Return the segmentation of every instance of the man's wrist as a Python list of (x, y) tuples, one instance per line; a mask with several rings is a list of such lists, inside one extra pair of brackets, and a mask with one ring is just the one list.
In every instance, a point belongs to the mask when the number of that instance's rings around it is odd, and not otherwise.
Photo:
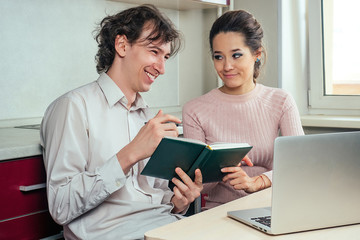
[(128, 144), (116, 154), (118, 161), (124, 172), (126, 174), (130, 171), (131, 167), (137, 163), (138, 159), (136, 155), (136, 151), (132, 151), (131, 148), (130, 144)]
[(183, 212), (185, 208), (183, 209), (179, 209), (175, 203), (174, 199), (175, 195), (171, 198), (171, 201), (170, 201), (174, 206), (174, 207), (171, 212), (175, 214), (178, 214), (182, 212), (182, 210)]

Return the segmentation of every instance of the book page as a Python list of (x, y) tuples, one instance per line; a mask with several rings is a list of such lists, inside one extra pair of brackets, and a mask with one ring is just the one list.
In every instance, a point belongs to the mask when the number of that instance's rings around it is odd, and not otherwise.
[(186, 142), (195, 143), (205, 146), (207, 145), (203, 142), (199, 140), (187, 138), (177, 137), (172, 137), (166, 136), (163, 138), (173, 139), (178, 141), (182, 141)]
[(220, 142), (216, 142), (211, 144), (210, 143), (209, 147), (214, 150), (219, 149), (223, 149), (238, 148), (242, 148), (249, 147), (251, 146), (247, 143), (228, 143)]

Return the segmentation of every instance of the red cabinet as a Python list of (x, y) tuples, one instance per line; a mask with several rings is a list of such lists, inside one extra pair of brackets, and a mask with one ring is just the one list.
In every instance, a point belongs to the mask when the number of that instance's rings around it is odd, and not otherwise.
[(42, 158), (41, 156), (4, 161), (0, 161), (0, 187), (1, 191), (0, 204), (0, 239), (39, 239), (58, 234), (63, 228), (56, 224), (52, 219), (48, 211), (46, 195), (46, 176)]

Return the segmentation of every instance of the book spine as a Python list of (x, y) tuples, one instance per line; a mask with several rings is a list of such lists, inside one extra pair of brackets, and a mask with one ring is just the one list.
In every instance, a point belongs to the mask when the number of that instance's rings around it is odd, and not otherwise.
[(198, 157), (189, 170), (188, 170), (187, 174), (193, 181), (195, 177), (195, 171), (198, 167), (201, 170), (212, 151), (206, 147), (205, 147), (199, 155)]

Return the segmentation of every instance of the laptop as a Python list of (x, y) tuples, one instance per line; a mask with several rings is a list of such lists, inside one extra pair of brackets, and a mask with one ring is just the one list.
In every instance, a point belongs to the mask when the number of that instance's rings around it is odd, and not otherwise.
[(279, 137), (275, 140), (274, 147), (273, 179), (272, 186), (272, 200), (271, 207), (265, 208), (241, 210), (228, 212), (228, 216), (239, 221), (271, 235), (275, 235), (324, 228), (360, 223), (360, 132), (342, 132), (340, 133), (332, 133), (297, 136), (287, 136)]

